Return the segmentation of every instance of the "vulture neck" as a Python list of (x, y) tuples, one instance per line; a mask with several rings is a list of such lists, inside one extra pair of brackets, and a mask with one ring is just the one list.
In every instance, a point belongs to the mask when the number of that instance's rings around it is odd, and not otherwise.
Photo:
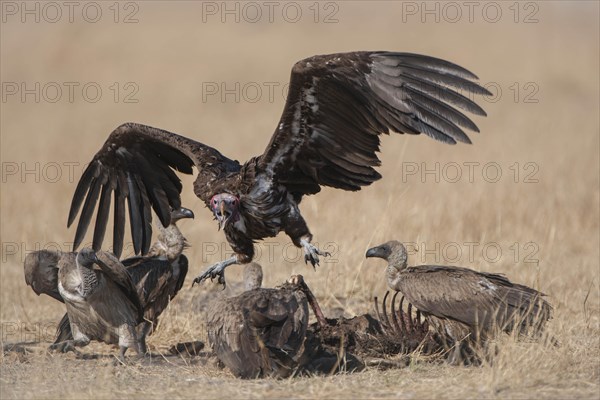
[(178, 228), (174, 222), (165, 229), (159, 221), (158, 226), (159, 233), (158, 238), (158, 242), (154, 243), (148, 255), (166, 258), (170, 262), (174, 262), (188, 245), (186, 239)]
[(394, 290), (400, 291), (400, 286), (402, 278), (402, 273), (407, 267), (407, 258), (405, 253), (403, 254), (392, 254), (388, 259), (388, 265), (386, 271), (387, 282), (389, 287)]
[(98, 277), (95, 271), (90, 267), (82, 266), (76, 258), (76, 268), (80, 278), (81, 282), (79, 289), (80, 294), (83, 298), (87, 298), (94, 290), (98, 285)]

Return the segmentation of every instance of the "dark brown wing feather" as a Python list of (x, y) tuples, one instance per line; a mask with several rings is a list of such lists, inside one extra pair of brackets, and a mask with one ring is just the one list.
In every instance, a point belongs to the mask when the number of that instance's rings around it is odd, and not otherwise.
[(415, 54), (383, 52), (355, 52), (311, 57), (296, 63), (292, 70), (287, 101), (277, 129), (260, 161), (260, 168), (279, 183), (286, 185), (291, 193), (310, 194), (317, 193), (322, 185), (349, 190), (357, 190), (379, 179), (381, 175), (372, 168), (381, 164), (376, 154), (380, 144), (379, 135), (391, 131), (413, 134), (423, 133), (445, 143), (471, 142), (462, 128), (478, 131), (477, 127), (460, 109), (479, 115), (486, 115), (481, 107), (457, 91), (486, 95), (488, 91), (475, 83), (476, 76), (462, 67), (443, 60)]
[(526, 286), (512, 283), (504, 275), (478, 272), (469, 269), (457, 267), (424, 265), (408, 268), (404, 271), (399, 290), (405, 295), (406, 299), (420, 310), (441, 318), (447, 318), (486, 330), (496, 326), (508, 331), (515, 327), (515, 322), (523, 328), (537, 322), (543, 323), (550, 318), (552, 307), (542, 298), (544, 294)]
[(121, 262), (114, 256), (111, 253), (100, 251), (96, 253), (98, 260), (97, 264), (103, 272), (119, 287), (131, 303), (134, 306), (138, 316), (138, 323), (142, 321), (144, 312), (144, 308), (142, 304), (136, 288), (131, 277)]
[(143, 307), (146, 308), (148, 304), (154, 302), (158, 296), (165, 295), (168, 299), (169, 293), (164, 293), (171, 279), (173, 271), (169, 262), (165, 260), (155, 259), (148, 259), (141, 263), (126, 269), (135, 285)]
[(185, 255), (181, 254), (178, 259), (179, 273), (177, 277), (177, 281), (175, 285), (174, 291), (171, 295), (173, 298), (182, 288), (189, 269), (189, 263), (187, 258)]
[(74, 251), (80, 245), (88, 229), (96, 206), (98, 210), (94, 229), (93, 246), (94, 250), (100, 250), (107, 227), (111, 201), (115, 202), (113, 229), (113, 251), (118, 257), (122, 253), (126, 210), (125, 199), (127, 204), (135, 253), (146, 253), (151, 245), (152, 221), (151, 209), (154, 209), (164, 227), (170, 225), (171, 209), (181, 207), (180, 195), (182, 187), (181, 183), (174, 171), (191, 174), (193, 165), (198, 168), (201, 175), (207, 182), (233, 170), (239, 169), (239, 164), (225, 157), (215, 149), (179, 135), (159, 129), (134, 123), (126, 123), (114, 130), (88, 166), (79, 181), (72, 200), (68, 220), (68, 226), (72, 224), (81, 210), (74, 241)]
[(255, 289), (233, 298), (216, 301), (209, 307), (208, 314), (209, 339), (217, 356), (237, 377), (252, 378), (273, 376), (284, 377), (289, 375), (298, 364), (299, 359), (303, 353), (303, 347), (308, 321), (308, 304), (303, 293), (286, 289)]
[(58, 343), (63, 342), (69, 340), (73, 340), (72, 329), (71, 331), (70, 321), (67, 313), (65, 313), (61, 319), (57, 326), (56, 335), (54, 343)]

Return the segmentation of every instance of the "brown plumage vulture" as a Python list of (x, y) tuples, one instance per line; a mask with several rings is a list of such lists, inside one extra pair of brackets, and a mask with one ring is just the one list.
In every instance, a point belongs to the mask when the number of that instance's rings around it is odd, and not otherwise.
[[(92, 339), (110, 344), (118, 344), (120, 349), (119, 356), (122, 360), (127, 349), (133, 347), (136, 352), (142, 353), (137, 336), (136, 327), (143, 319), (143, 309), (134, 285), (124, 266), (110, 253), (96, 252), (90, 248), (84, 248), (78, 253), (39, 251), (28, 254), (25, 260), (26, 282), (30, 282), (36, 293), (59, 293), (66, 306), (72, 338), (53, 344), (50, 348), (65, 351), (87, 345)], [(56, 282), (57, 287), (53, 288), (48, 284)], [(66, 323), (66, 319), (62, 318), (61, 327)], [(40, 282), (44, 282), (42, 291), (40, 288)]]
[[(120, 261), (126, 268), (134, 284), (144, 311), (144, 319), (137, 328), (138, 337), (142, 352), (147, 353), (146, 337), (154, 331), (158, 322), (158, 318), (182, 287), (188, 270), (188, 261), (186, 256), (181, 253), (188, 246), (185, 238), (175, 223), (181, 219), (194, 217), (193, 211), (184, 208), (171, 211), (171, 223), (167, 229), (158, 224), (159, 235), (157, 240), (152, 246), (148, 255), (141, 257), (133, 257)], [(57, 327), (57, 337), (55, 343), (72, 339), (67, 313)], [(37, 268), (42, 272), (47, 269)], [(45, 281), (38, 278), (39, 283)]]
[[(431, 324), (444, 331), (458, 344), (465, 338), (477, 342), (493, 335), (497, 331), (526, 333), (530, 329), (538, 333), (551, 316), (552, 308), (548, 302), (543, 299), (544, 294), (526, 286), (514, 283), (501, 274), (479, 272), (462, 267), (431, 265), (407, 266), (407, 252), (403, 244), (397, 241), (391, 241), (367, 250), (366, 257), (378, 257), (387, 261), (386, 277), (388, 285), (391, 289), (401, 292), (405, 299), (431, 320)], [(460, 363), (463, 357), (461, 346), (457, 345), (448, 360), (452, 363)]]
[(307, 294), (302, 276), (294, 276), (283, 285), (273, 289), (260, 288), (259, 283), (262, 278), (259, 264), (251, 263), (245, 269), (246, 287), (252, 288), (235, 297), (218, 299), (212, 302), (207, 311), (207, 322), (209, 342), (218, 358), (235, 376), (248, 379), (266, 377), (286, 377), (291, 375), (306, 361), (303, 357), (305, 350), (304, 346), (309, 315)]
[(170, 225), (170, 210), (180, 208), (182, 184), (174, 171), (190, 174), (197, 168), (197, 177), (193, 186), (194, 192), (212, 212), (235, 254), (213, 265), (193, 281), (197, 282), (218, 277), (224, 283), (224, 269), (230, 265), (250, 262), (254, 256), (253, 242), (285, 232), (296, 246), (304, 250), (305, 260), (314, 266), (319, 263), (319, 256), (328, 255), (311, 244), (312, 235), (300, 212), (299, 204), (303, 196), (318, 193), (323, 186), (356, 191), (379, 180), (382, 176), (374, 169), (381, 164), (376, 154), (380, 145), (380, 135), (391, 131), (413, 135), (422, 133), (444, 143), (471, 142), (464, 130), (478, 131), (477, 125), (462, 112), (485, 116), (484, 110), (464, 94), (490, 95), (487, 90), (475, 83), (476, 75), (451, 62), (423, 55), (380, 51), (367, 51), (314, 56), (297, 62), (292, 69), (287, 99), (280, 119), (264, 152), (242, 164), (225, 156), (212, 147), (168, 131), (134, 123), (126, 123), (116, 128), (93, 158), (80, 179), (72, 199), (68, 220), (69, 227), (79, 215), (74, 241), (74, 250), (82, 243), (97, 207), (92, 248), (100, 249), (106, 232), (111, 205), (114, 201), (113, 252), (120, 256), (123, 244), (126, 213), (129, 217), (135, 253), (145, 254), (150, 250), (152, 209), (164, 227)]

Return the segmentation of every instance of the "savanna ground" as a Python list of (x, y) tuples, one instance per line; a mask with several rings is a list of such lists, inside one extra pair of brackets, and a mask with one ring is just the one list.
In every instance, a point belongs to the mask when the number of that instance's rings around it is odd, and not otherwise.
[[(299, 2), (301, 18), (277, 2), (270, 22), (268, 5), (258, 2), (262, 18), (242, 3), (228, 3), (240, 15), (221, 15), (223, 3), (157, 1), (120, 4), (97, 2), (103, 14), (95, 24), (96, 12), (77, 1), (71, 24), (68, 7), (60, 4), (62, 17), (43, 3), (27, 2), (29, 8), (39, 7), (40, 16), (23, 14), (24, 3), (3, 2), (1, 37), (1, 149), (2, 165), (1, 210), (2, 258), (0, 287), (2, 343), (35, 342), (26, 353), (8, 352), (1, 355), (1, 398), (160, 398), (167, 397), (238, 398), (288, 397), (309, 398), (594, 398), (600, 397), (599, 194), (599, 7), (597, 2), (495, 3), (495, 9), (477, 1), (472, 13), (460, 2), (460, 17), (444, 3), (428, 3), (434, 14), (425, 14), (422, 2)], [(240, 381), (201, 358), (161, 357), (174, 342), (206, 339), (201, 308), (206, 288), (190, 287), (192, 278), (229, 251), (211, 216), (191, 191), (191, 177), (184, 177), (183, 204), (195, 211), (197, 219), (180, 224), (192, 247), (186, 251), (192, 266), (184, 289), (165, 313), (157, 333), (148, 341), (156, 356), (151, 363), (113, 366), (113, 348), (97, 343), (81, 350), (97, 360), (45, 352), (64, 307), (47, 296), (37, 297), (23, 281), (22, 263), (26, 252), (41, 248), (68, 249), (75, 231), (66, 227), (67, 211), (79, 174), (112, 129), (124, 121), (136, 121), (190, 136), (242, 161), (263, 151), (278, 120), (284, 101), (283, 90), (294, 62), (309, 55), (367, 49), (423, 53), (454, 61), (475, 72), (495, 95), (488, 99), (477, 99), (489, 116), (475, 119), (482, 133), (472, 135), (473, 145), (446, 146), (424, 137), (391, 136), (382, 138), (382, 180), (358, 193), (328, 190), (304, 200), (301, 207), (317, 242), (335, 253), (315, 271), (305, 265), (283, 235), (262, 244), (259, 261), (265, 269), (265, 286), (274, 286), (295, 273), (302, 273), (328, 313), (361, 314), (372, 310), (372, 297), (385, 293), (382, 261), (363, 259), (366, 248), (391, 239), (412, 243), (410, 263), (451, 263), (485, 271), (495, 271), (547, 293), (555, 312), (547, 331), (561, 342), (559, 347), (501, 339), (499, 355), (481, 367), (454, 367), (417, 360), (405, 369), (283, 380)], [(240, 266), (228, 269), (228, 281), (240, 281)], [(221, 96), (222, 83), (234, 92), (238, 93)]]

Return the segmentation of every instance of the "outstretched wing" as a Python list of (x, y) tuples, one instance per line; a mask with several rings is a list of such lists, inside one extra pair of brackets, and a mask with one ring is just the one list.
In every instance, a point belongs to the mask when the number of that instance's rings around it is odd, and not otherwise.
[(471, 142), (462, 128), (478, 131), (477, 126), (458, 109), (485, 116), (484, 110), (460, 92), (485, 95), (490, 93), (473, 81), (477, 77), (462, 67), (440, 59), (408, 53), (376, 52), (355, 52), (311, 57), (296, 63), (292, 70), (287, 101), (278, 126), (265, 152), (259, 160), (263, 171), (277, 182), (286, 185), (290, 191), (301, 194), (317, 193), (322, 185), (349, 190), (358, 190), (382, 177), (372, 168), (381, 164), (376, 154), (380, 144), (379, 135), (391, 130), (399, 133), (418, 134), (423, 133), (444, 143)]
[(181, 208), (180, 196), (182, 185), (174, 170), (188, 174), (192, 174), (192, 167), (196, 166), (207, 183), (232, 170), (239, 169), (239, 164), (225, 157), (216, 150), (198, 142), (170, 132), (148, 126), (132, 123), (126, 123), (114, 130), (88, 166), (80, 179), (72, 199), (68, 220), (68, 227), (72, 224), (81, 209), (73, 246), (74, 250), (80, 245), (90, 224), (94, 210), (99, 202), (94, 231), (93, 244), (94, 251), (100, 250), (107, 227), (112, 194), (114, 194), (114, 211), (113, 252), (119, 257), (122, 251), (126, 215), (125, 200), (127, 199), (132, 236), (135, 254), (146, 254), (151, 244), (152, 228), (152, 219), (151, 210), (153, 209), (164, 226), (169, 226), (171, 217), (171, 208)]

